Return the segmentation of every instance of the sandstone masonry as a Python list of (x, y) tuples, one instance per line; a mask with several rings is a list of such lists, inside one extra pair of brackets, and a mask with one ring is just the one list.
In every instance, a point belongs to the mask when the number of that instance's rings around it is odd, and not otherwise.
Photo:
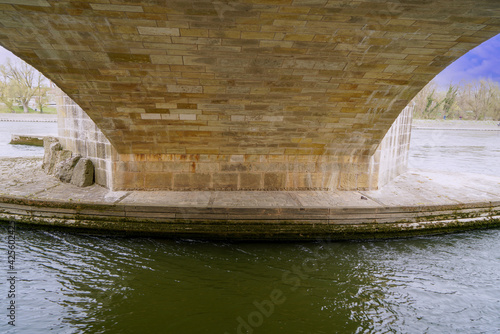
[(7, 0), (0, 3), (0, 44), (37, 68), (56, 84), (84, 111), (88, 118), (73, 115), (68, 101), (64, 119), (80, 120), (72, 125), (65, 121), (60, 134), (63, 147), (93, 160), (97, 182), (113, 189), (228, 189), (363, 189), (379, 187), (404, 169), (407, 121), (397, 118), (417, 92), (448, 65), (471, 49), (500, 32), (500, 8), (498, 0), (355, 0), (335, 1), (325, 0), (159, 1), (125, 1)]

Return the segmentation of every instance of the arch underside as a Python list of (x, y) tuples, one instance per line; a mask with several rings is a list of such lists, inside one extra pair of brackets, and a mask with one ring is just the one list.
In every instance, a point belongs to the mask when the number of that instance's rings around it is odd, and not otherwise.
[(500, 31), (500, 3), (496, 0), (351, 0), (336, 1), (322, 0), (165, 1), (88, 1), (0, 0), (0, 44), (45, 74), (78, 104), (98, 126), (119, 154), (168, 154), (330, 156), (372, 156), (396, 118), (417, 92), (454, 60)]

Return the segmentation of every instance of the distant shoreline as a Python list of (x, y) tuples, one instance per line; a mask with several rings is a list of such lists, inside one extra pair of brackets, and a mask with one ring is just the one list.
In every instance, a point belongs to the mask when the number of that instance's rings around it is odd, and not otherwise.
[[(413, 119), (412, 124), (413, 129), (444, 130), (459, 130), (494, 131), (500, 131), (500, 126), (497, 125), (499, 121), (482, 121), (460, 120), (431, 120)], [(57, 114), (22, 114), (0, 113), (0, 122), (57, 122), (58, 117)]]
[(500, 131), (500, 126), (496, 125), (500, 122), (496, 121), (482, 121), (460, 120), (429, 120), (413, 119), (412, 124), (413, 129), (443, 130), (458, 130), (481, 131)]
[(22, 114), (4, 113), (0, 113), (0, 122), (57, 122), (57, 114)]

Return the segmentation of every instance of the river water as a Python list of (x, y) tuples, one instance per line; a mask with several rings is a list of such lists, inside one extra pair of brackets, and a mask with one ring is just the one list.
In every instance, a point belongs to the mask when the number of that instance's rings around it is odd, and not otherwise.
[(11, 121), (0, 121), (0, 158), (5, 157), (17, 157), (32, 156), (43, 157), (44, 152), (42, 147), (22, 145), (10, 145), (11, 136), (12, 134), (25, 135), (57, 135), (57, 122), (33, 122)]
[(497, 176), (500, 174), (500, 131), (445, 130), (413, 129), (411, 136), (411, 144), (409, 160), (409, 168), (413, 168), (442, 171), (457, 172), (465, 172), (494, 175)]
[[(0, 332), (5, 333), (343, 333), (499, 333), (500, 326), (500, 229), (481, 230), (455, 234), (391, 240), (336, 242), (322, 240), (312, 243), (220, 243), (186, 240), (176, 241), (146, 238), (131, 238), (42, 230), (20, 225), (15, 226), (16, 249), (15, 270), (15, 298), (7, 298), (10, 287), (7, 260), (9, 225), (0, 225)], [(414, 130), (410, 167), (499, 174), (499, 132), (447, 131), (434, 140), (436, 133), (429, 130)], [(8, 324), (9, 300), (16, 300), (15, 327)]]

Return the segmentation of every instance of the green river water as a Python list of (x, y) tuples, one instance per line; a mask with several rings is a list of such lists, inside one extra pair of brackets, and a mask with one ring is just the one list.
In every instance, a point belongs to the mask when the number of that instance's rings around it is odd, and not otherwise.
[[(500, 333), (500, 229), (479, 230), (447, 235), (371, 241), (330, 242), (325, 240), (309, 243), (219, 243), (205, 241), (118, 237), (36, 229), (28, 226), (3, 223), (0, 229), (0, 333), (257, 333)], [(499, 137), (497, 132), (446, 133), (432, 143), (427, 129), (413, 132), (411, 167), (492, 173), (498, 173)], [(16, 258), (9, 269), (8, 251), (11, 244), (15, 246)], [(9, 323), (11, 300), (15, 301), (14, 326)], [(457, 158), (461, 154), (467, 156), (467, 162)]]
[[(289, 244), (238, 244), (97, 236), (35, 230), (18, 225), (17, 232), (16, 329), (7, 324), (7, 287), (3, 279), (3, 314), (2, 333), (305, 333), (498, 333), (500, 329), (500, 229), (494, 229), (447, 235), (382, 241), (293, 243)], [(1, 253), (6, 254), (6, 241), (2, 240)], [(2, 225), (1, 235), (6, 235), (6, 227)]]

